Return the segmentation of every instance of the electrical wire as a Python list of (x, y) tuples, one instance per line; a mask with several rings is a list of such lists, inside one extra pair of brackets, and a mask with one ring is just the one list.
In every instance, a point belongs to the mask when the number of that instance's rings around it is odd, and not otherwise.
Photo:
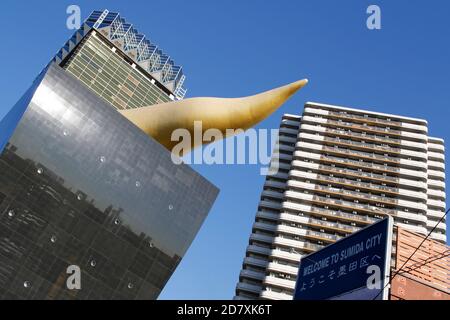
[(423, 260), (417, 262), (409, 266), (405, 266), (405, 268), (411, 269), (416, 267), (418, 265), (425, 264), (429, 263), (426, 261), (445, 255), (450, 252), (450, 249), (447, 249), (447, 250), (437, 254), (433, 256), (431, 256)]
[(428, 264), (433, 262), (450, 256), (450, 253), (439, 257), (435, 257), (433, 260), (427, 261), (426, 262), (411, 269), (406, 271), (404, 271), (398, 274), (399, 275), (406, 274), (416, 270)]
[(426, 237), (423, 240), (416, 248), (415, 250), (408, 258), (403, 264), (394, 274), (389, 281), (383, 288), (372, 300), (376, 300), (379, 296), (387, 287), (387, 286), (391, 284), (393, 279), (395, 278), (406, 265), (430, 236), (441, 222), (442, 222), (450, 210), (449, 208), (433, 228), (434, 229), (430, 230)]

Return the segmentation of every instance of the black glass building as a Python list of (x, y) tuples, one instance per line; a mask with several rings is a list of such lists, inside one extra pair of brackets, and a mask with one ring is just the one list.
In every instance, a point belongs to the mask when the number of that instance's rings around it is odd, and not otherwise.
[[(174, 165), (170, 152), (123, 117), (112, 104), (68, 69), (69, 60), (51, 63), (35, 81), (29, 90), (0, 123), (0, 299), (156, 299), (190, 245), (208, 213), (218, 193), (217, 188), (186, 165)], [(69, 266), (78, 266), (81, 271), (81, 289), (70, 289), (67, 285)], [(155, 82), (155, 86), (161, 86), (162, 82)]]

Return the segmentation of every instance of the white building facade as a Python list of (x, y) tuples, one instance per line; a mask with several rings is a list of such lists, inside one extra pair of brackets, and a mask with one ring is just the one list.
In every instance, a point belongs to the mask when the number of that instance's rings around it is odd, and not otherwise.
[[(424, 120), (316, 103), (306, 103), (302, 116), (284, 114), (280, 127), (279, 139), (272, 157), (272, 167), (279, 167), (277, 175), (267, 176), (237, 286), (235, 299), (254, 299), (291, 300), (294, 292), (299, 262), (302, 256), (315, 251), (388, 215), (392, 216), (397, 225), (422, 234), (430, 232), (445, 213), (445, 185), (444, 140), (428, 136), (428, 123)], [(446, 243), (446, 225), (444, 219), (431, 235), (432, 239)]]

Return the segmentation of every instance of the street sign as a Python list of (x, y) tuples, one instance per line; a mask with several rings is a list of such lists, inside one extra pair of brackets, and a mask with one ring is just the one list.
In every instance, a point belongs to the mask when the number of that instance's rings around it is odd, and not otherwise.
[(384, 288), (389, 280), (393, 225), (392, 216), (359, 231), (301, 259), (295, 292), (293, 300), (322, 300), (326, 299), (359, 300), (387, 299), (388, 290)]

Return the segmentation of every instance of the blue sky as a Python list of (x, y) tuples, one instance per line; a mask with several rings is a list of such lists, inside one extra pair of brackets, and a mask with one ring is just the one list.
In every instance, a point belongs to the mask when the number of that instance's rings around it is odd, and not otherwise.
[[(310, 78), (310, 84), (278, 111), (257, 127), (277, 129), (282, 113), (301, 113), (305, 101), (313, 101), (428, 119), (430, 134), (450, 141), (450, 131), (447, 123), (450, 116), (450, 24), (448, 20), (450, 2), (443, 0), (428, 1), (408, 0), (384, 1), (379, 0), (313, 1), (288, 0), (266, 1), (247, 0), (239, 1), (132, 1), (21, 1), (3, 0), (0, 15), (0, 26), (3, 31), (0, 55), (0, 86), (2, 90), (1, 118), (22, 95), (39, 72), (73, 32), (66, 28), (66, 7), (71, 4), (79, 4), (84, 19), (93, 9), (107, 9), (118, 11), (183, 66), (187, 77), (188, 96), (208, 96), (233, 97), (249, 95), (305, 77)], [(193, 166), (221, 189), (221, 193), (191, 248), (161, 295), (160, 299), (229, 299), (233, 297), (264, 179), (259, 173), (259, 165)], [(382, 30), (371, 31), (366, 28), (366, 8), (371, 4), (380, 5), (382, 12)]]

